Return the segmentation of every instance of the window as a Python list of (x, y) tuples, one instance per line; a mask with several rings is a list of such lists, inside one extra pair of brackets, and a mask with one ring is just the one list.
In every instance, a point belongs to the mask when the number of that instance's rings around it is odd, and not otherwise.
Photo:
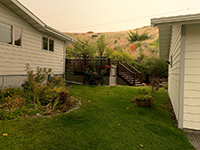
[(21, 46), (22, 32), (22, 30), (20, 28), (10, 25), (0, 22), (0, 42), (13, 45)]
[(14, 29), (14, 41), (15, 45), (20, 46), (21, 46), (21, 36), (22, 32), (20, 28), (16, 27)]
[(44, 50), (48, 50), (48, 38), (43, 37), (43, 48)]
[(43, 37), (43, 49), (45, 50), (54, 51), (54, 40), (46, 38), (47, 37)]
[(7, 43), (8, 44), (12, 44), (12, 26), (4, 23), (0, 22), (0, 42)]
[(49, 51), (54, 51), (54, 41), (50, 39), (49, 40)]

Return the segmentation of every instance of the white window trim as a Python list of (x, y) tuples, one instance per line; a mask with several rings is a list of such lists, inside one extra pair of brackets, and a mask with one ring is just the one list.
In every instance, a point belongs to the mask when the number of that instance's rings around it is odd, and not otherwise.
[[(23, 31), (21, 27), (13, 25), (10, 24), (2, 21), (0, 21), (1, 22), (5, 24), (10, 25), (12, 28), (12, 44), (4, 43), (5, 42), (0, 42), (0, 44), (8, 46), (12, 46), (20, 48), (22, 47), (22, 42), (23, 34), (22, 36), (23, 32)], [(21, 46), (17, 45), (15, 45), (15, 40), (14, 42), (15, 37), (14, 39), (15, 35), (15, 27), (17, 27), (21, 29)]]
[[(53, 53), (55, 50), (55, 40), (53, 38), (49, 38), (48, 36), (43, 35), (42, 38), (42, 50), (44, 51)], [(43, 49), (43, 38), (47, 38), (48, 40), (47, 46), (47, 50), (45, 49)], [(53, 51), (49, 50), (49, 40), (53, 40), (54, 44), (53, 45)]]

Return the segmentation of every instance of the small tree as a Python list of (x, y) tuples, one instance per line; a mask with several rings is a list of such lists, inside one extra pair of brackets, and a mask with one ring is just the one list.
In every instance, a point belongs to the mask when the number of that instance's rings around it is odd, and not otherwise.
[(86, 59), (93, 56), (96, 52), (96, 51), (95, 47), (89, 44), (89, 39), (86, 40), (85, 38), (82, 42), (79, 38), (77, 42), (72, 44), (73, 47), (67, 46), (66, 52), (67, 56), (67, 57), (82, 58)]
[(96, 42), (97, 44), (97, 50), (99, 54), (100, 58), (102, 57), (106, 47), (105, 39), (105, 35), (101, 35), (99, 38), (99, 40), (98, 38)]

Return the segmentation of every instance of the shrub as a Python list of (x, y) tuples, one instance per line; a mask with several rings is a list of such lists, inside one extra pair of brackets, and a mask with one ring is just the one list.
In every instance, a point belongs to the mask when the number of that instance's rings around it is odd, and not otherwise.
[(2, 104), (3, 102), (2, 107), (3, 108), (9, 109), (14, 108), (19, 108), (25, 105), (26, 104), (26, 100), (23, 98), (19, 96), (13, 95), (12, 97), (8, 96), (2, 100)]
[(150, 38), (147, 33), (148, 32), (144, 32), (140, 35), (139, 36), (138, 31), (134, 32), (130, 31), (131, 32), (127, 34), (129, 35), (128, 41), (133, 42), (139, 41), (143, 41), (149, 39)]
[(93, 34), (95, 32), (91, 31), (88, 31), (87, 34)]
[(163, 84), (165, 90), (168, 90), (168, 84)]
[(99, 36), (95, 34), (93, 35), (91, 36), (93, 37), (97, 37)]
[(22, 85), (23, 88), (25, 92), (26, 96), (26, 98), (30, 100), (29, 102), (31, 102), (36, 103), (34, 102), (40, 98), (38, 96), (41, 91), (39, 91), (43, 88), (41, 88), (45, 80), (46, 82), (47, 80), (48, 74), (53, 70), (44, 68), (43, 69), (38, 67), (37, 68), (36, 74), (34, 76), (34, 71), (30, 69), (30, 65), (28, 64), (26, 64), (26, 69), (28, 78), (25, 81)]
[(124, 52), (116, 52), (111, 55), (110, 56), (110, 57), (112, 64), (116, 65), (118, 61), (123, 63), (128, 62), (126, 63), (132, 64), (134, 62), (134, 58), (130, 55)]
[(114, 50), (109, 48), (106, 48), (106, 50), (104, 54), (104, 57), (109, 57), (109, 59), (114, 52)]
[(156, 77), (168, 77), (168, 65), (166, 61), (158, 59), (156, 59), (152, 62), (154, 63), (151, 63), (150, 68), (150, 74)]

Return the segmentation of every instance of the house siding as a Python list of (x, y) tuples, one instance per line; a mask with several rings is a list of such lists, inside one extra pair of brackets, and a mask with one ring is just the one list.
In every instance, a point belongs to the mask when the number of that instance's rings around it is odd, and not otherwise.
[(199, 130), (200, 128), (200, 24), (194, 24), (190, 25), (186, 25), (186, 37), (185, 56), (185, 77), (184, 96), (184, 117), (183, 124), (184, 128), (188, 128), (195, 129)]
[[(47, 68), (52, 68), (55, 75), (56, 74), (63, 74), (64, 70), (64, 61), (63, 63), (64, 54), (63, 50), (65, 49), (64, 41), (58, 39), (42, 33), (38, 31), (25, 21), (9, 9), (2, 4), (0, 2), (0, 22), (2, 22), (18, 27), (22, 29), (22, 46), (17, 46), (1, 43), (0, 44), (0, 76), (9, 76), (24, 75), (26, 74), (25, 69), (25, 63), (29, 63), (31, 67), (31, 69), (35, 70), (37, 66), (38, 67)], [(54, 52), (53, 52), (42, 50), (42, 40), (43, 36), (54, 40)]]
[[(180, 76), (180, 63), (181, 45), (181, 25), (176, 25), (172, 26), (171, 42), (170, 49), (169, 59), (172, 64), (172, 68), (170, 63), (169, 67), (169, 77), (168, 82), (169, 80), (169, 85), (168, 90), (169, 94), (174, 110), (175, 114), (178, 120), (179, 104), (179, 99), (180, 95), (179, 94), (180, 90), (179, 86)], [(172, 62), (171, 61), (171, 55), (172, 57)]]

